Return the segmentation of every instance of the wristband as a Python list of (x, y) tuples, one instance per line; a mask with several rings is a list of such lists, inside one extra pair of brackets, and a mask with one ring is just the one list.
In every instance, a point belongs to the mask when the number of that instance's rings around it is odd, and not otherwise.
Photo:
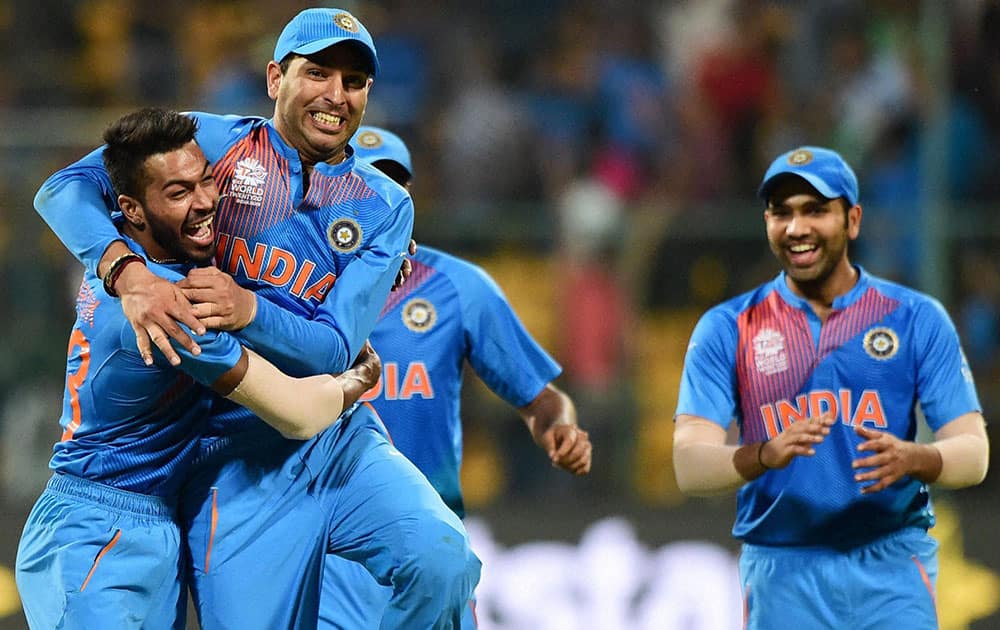
[(772, 469), (765, 464), (762, 460), (762, 454), (763, 448), (767, 441), (764, 441), (759, 443), (757, 454), (757, 461), (760, 466), (766, 471)]
[(102, 282), (105, 292), (112, 297), (120, 297), (116, 290), (114, 289), (114, 285), (127, 265), (133, 262), (141, 262), (144, 266), (146, 262), (142, 256), (133, 252), (128, 252), (112, 260), (103, 278)]

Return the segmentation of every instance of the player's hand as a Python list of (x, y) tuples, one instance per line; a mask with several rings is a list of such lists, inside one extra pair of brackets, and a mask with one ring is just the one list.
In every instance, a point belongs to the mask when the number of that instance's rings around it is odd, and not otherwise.
[(356, 372), (358, 378), (362, 383), (364, 387), (364, 391), (368, 391), (377, 384), (382, 372), (382, 365), (380, 357), (374, 349), (370, 342), (366, 340), (365, 344), (351, 368), (352, 371)]
[(253, 292), (238, 286), (233, 278), (215, 267), (193, 268), (184, 279), (176, 285), (182, 290), (184, 295), (191, 303), (196, 316), (204, 327), (218, 330), (237, 331), (251, 324), (256, 314), (256, 296)]
[(821, 443), (830, 432), (830, 428), (834, 422), (834, 417), (829, 411), (817, 417), (811, 417), (806, 420), (794, 422), (776, 437), (764, 443), (759, 452), (759, 457), (762, 464), (770, 469), (777, 469), (784, 468), (797, 456), (811, 456), (815, 454), (815, 445)]
[(122, 308), (136, 335), (136, 345), (146, 365), (153, 363), (152, 344), (156, 345), (172, 365), (180, 365), (181, 359), (170, 343), (170, 337), (194, 355), (200, 354), (201, 349), (177, 322), (183, 323), (197, 334), (204, 334), (205, 328), (198, 320), (188, 300), (176, 285), (150, 272), (144, 265), (132, 264), (125, 268), (114, 286), (121, 297)]
[(852, 466), (854, 470), (868, 469), (855, 474), (855, 480), (860, 483), (873, 482), (861, 487), (862, 494), (871, 494), (885, 489), (909, 473), (917, 463), (919, 445), (910, 441), (902, 440), (890, 433), (861, 426), (856, 426), (855, 433), (865, 439), (858, 447), (858, 451), (872, 454), (853, 461)]
[(547, 453), (553, 466), (567, 471), (577, 475), (584, 475), (590, 472), (592, 460), (592, 447), (588, 433), (575, 424), (569, 424), (555, 423), (540, 436), (539, 444)]
[[(412, 263), (409, 258), (404, 258), (391, 291), (395, 291), (403, 286), (412, 273)], [(417, 250), (417, 244), (415, 240), (411, 238), (408, 251), (411, 256), (416, 254)]]

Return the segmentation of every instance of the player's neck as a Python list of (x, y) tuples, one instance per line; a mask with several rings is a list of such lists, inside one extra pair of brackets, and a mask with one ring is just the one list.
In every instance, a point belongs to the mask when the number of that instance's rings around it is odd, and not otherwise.
[(786, 275), (787, 285), (794, 293), (807, 301), (821, 321), (825, 322), (833, 310), (833, 303), (835, 299), (849, 292), (857, 283), (859, 276), (858, 272), (845, 257), (842, 262), (827, 276), (813, 281), (797, 281)]

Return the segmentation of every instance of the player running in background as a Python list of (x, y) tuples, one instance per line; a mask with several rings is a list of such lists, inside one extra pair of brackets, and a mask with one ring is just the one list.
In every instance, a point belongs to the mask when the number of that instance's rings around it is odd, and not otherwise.
[[(183, 581), (179, 529), (175, 520), (178, 489), (197, 452), (212, 398), (208, 388), (249, 408), (287, 435), (301, 439), (322, 431), (378, 379), (378, 356), (366, 350), (363, 362), (341, 375), (291, 379), (225, 333), (209, 332), (197, 338), (202, 351), (197, 357), (180, 348), (184, 361), (174, 368), (159, 351), (147, 367), (134, 345), (134, 334), (118, 300), (92, 272), (87, 272), (77, 296), (77, 318), (70, 337), (61, 436), (49, 465), (54, 473), (29, 517), (17, 552), (16, 577), (25, 615), (32, 628), (169, 628), (186, 613), (186, 589)], [(208, 162), (195, 141), (196, 122), (192, 118), (163, 110), (147, 109), (126, 115), (107, 129), (103, 155), (123, 212), (122, 233), (131, 250), (144, 256), (153, 272), (175, 281), (196, 265), (210, 264), (215, 252), (213, 221), (219, 196)], [(141, 261), (132, 256), (115, 262), (114, 269)]]
[[(820, 147), (803, 147), (778, 156), (767, 171), (757, 193), (765, 203), (764, 219), (768, 241), (783, 270), (776, 279), (707, 311), (696, 326), (687, 351), (676, 416), (674, 463), (680, 489), (697, 496), (738, 490), (734, 535), (743, 541), (740, 564), (747, 628), (937, 628), (934, 587), (937, 571), (937, 543), (926, 533), (934, 521), (927, 484), (957, 488), (981, 483), (988, 467), (988, 441), (974, 383), (955, 329), (942, 305), (925, 294), (872, 276), (848, 260), (848, 243), (859, 236), (862, 216), (856, 176), (838, 153)], [(935, 437), (931, 443), (916, 443), (918, 404)], [(735, 417), (741, 446), (725, 445), (726, 430)]]
[[(347, 147), (363, 116), (378, 62), (372, 37), (354, 16), (340, 9), (307, 9), (284, 27), (267, 68), (267, 89), (276, 106), (272, 119), (194, 114), (199, 123), (197, 139), (209, 160), (223, 197), (217, 212), (217, 268), (195, 269), (178, 285), (158, 281), (139, 264), (128, 265), (114, 283), (142, 347), (150, 344), (144, 332), (169, 356), (166, 333), (197, 350), (169, 314), (197, 332), (204, 328), (199, 316), (215, 327), (232, 331), (239, 340), (293, 376), (340, 372), (360, 352), (389, 293), (409, 242), (414, 210), (408, 194), (375, 168), (357, 162)], [(421, 628), (457, 624), (479, 575), (480, 562), (470, 551), (464, 527), (415, 467), (388, 443), (381, 423), (370, 406), (362, 406), (316, 438), (305, 442), (286, 440), (237, 405), (217, 403), (202, 451), (183, 493), (182, 512), (191, 559), (192, 590), (202, 627), (315, 627), (324, 553), (337, 553), (362, 564), (394, 593), (383, 622), (386, 628)], [(74, 254), (105, 275), (110, 261), (128, 251), (110, 222), (107, 177), (95, 153), (51, 176), (36, 197), (36, 207)], [(184, 296), (196, 303), (192, 312)]]
[[(412, 259), (413, 273), (401, 290), (391, 293), (369, 340), (380, 352), (386, 369), (379, 385), (364, 396), (378, 410), (396, 447), (419, 467), (452, 510), (461, 517), (465, 515), (460, 483), (463, 441), (460, 402), (464, 363), (468, 361), (482, 381), (519, 412), (536, 443), (555, 465), (580, 476), (590, 472), (591, 446), (587, 433), (578, 427), (573, 401), (552, 383), (562, 370), (528, 333), (497, 285), (481, 267), (423, 244)], [(325, 572), (320, 627), (361, 629), (376, 628), (391, 592), (370, 579), (361, 566), (330, 555)], [(362, 126), (351, 142), (357, 159), (373, 164), (408, 189), (413, 173), (409, 150), (397, 135), (380, 128)], [(475, 609), (470, 605), (463, 620), (463, 628), (475, 628)]]

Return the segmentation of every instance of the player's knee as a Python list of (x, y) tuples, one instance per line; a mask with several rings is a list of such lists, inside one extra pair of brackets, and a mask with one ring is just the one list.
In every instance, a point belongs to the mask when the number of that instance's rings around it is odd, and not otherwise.
[(468, 538), (464, 530), (457, 530), (445, 524), (440, 524), (422, 530), (419, 536), (412, 537), (406, 555), (404, 573), (408, 573), (411, 580), (418, 581), (429, 589), (441, 589), (441, 592), (470, 592), (478, 582), (481, 568), (481, 562), (471, 549)]

